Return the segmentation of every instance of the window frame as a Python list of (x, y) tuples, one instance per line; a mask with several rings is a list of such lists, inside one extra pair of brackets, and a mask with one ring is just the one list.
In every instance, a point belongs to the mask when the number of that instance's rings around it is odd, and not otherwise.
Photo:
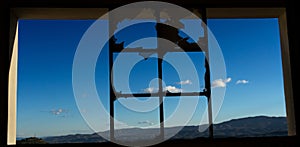
[(230, 10), (227, 8), (207, 8), (207, 18), (210, 19), (222, 18), (226, 19), (227, 18), (231, 19), (234, 18), (278, 18), (279, 28), (280, 38), (282, 65), (283, 75), (284, 89), (285, 103), (287, 119), (288, 131), (289, 136), (296, 136), (296, 128), (295, 113), (293, 93), (292, 82), (291, 72), (290, 57), (290, 52), (288, 38), (287, 26), (286, 9), (284, 8), (230, 8)]
[[(9, 59), (8, 94), (8, 106), (3, 108), (9, 108), (3, 113), (7, 113), (7, 133), (7, 144), (14, 145), (16, 141), (16, 103), (17, 81), (17, 67), (18, 37), (18, 25), (17, 20), (20, 19), (95, 19), (107, 12), (110, 4), (107, 0), (104, 4), (105, 8), (62, 8), (60, 7), (46, 8), (42, 6), (31, 8), (29, 4), (22, 8), (15, 7), (9, 8), (9, 19), (10, 21), (8, 43)], [(287, 23), (286, 8), (281, 5), (279, 7), (276, 2), (281, 3), (277, 1), (274, 3), (266, 6), (265, 8), (253, 6), (249, 7), (237, 6), (233, 8), (229, 6), (234, 4), (230, 3), (228, 7), (210, 7), (209, 4), (206, 8), (207, 18), (260, 18), (267, 17), (278, 18), (280, 31), (280, 37), (282, 61), (284, 85), (285, 97), (288, 125), (288, 130), (289, 136), (296, 136), (296, 120), (293, 88), (292, 87), (292, 75), (290, 54)], [(262, 3), (263, 7), (267, 3)], [(101, 9), (105, 9), (106, 11), (100, 10)], [(23, 5), (20, 1), (19, 4)]]

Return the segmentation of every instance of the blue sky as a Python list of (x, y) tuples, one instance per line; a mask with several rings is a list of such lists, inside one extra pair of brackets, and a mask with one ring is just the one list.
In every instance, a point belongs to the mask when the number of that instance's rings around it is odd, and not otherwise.
[[(94, 21), (87, 20), (19, 20), (19, 48), (18, 71), (17, 116), (17, 137), (42, 136), (50, 136), (80, 133), (91, 133), (92, 131), (81, 115), (74, 97), (72, 83), (72, 65), (76, 50), (82, 36)], [(216, 38), (222, 50), (226, 66), (227, 78), (211, 82), (216, 87), (226, 87), (226, 92), (223, 104), (214, 122), (217, 123), (236, 118), (261, 115), (274, 116), (286, 116), (285, 109), (280, 48), (279, 31), (277, 19), (218, 19), (208, 20), (208, 26)], [(129, 76), (129, 88), (134, 92), (156, 91), (157, 86), (157, 66), (156, 55), (151, 55), (149, 59), (145, 60), (137, 54), (125, 54), (125, 58), (139, 61), (134, 67)], [(132, 100), (121, 99), (115, 102), (116, 119), (122, 121), (127, 125), (145, 127), (155, 125), (159, 122), (158, 109), (155, 108), (148, 112), (135, 112), (126, 108), (123, 104), (130, 104)], [(197, 81), (202, 88), (204, 79), (200, 78), (196, 81), (185, 75), (181, 80), (173, 66), (164, 61), (163, 66), (163, 72), (164, 87), (170, 91), (194, 91)], [(95, 80), (100, 99), (106, 108), (109, 108), (108, 101), (108, 50), (105, 46), (98, 58), (95, 75)], [(133, 40), (144, 35), (139, 34), (140, 30), (147, 35), (155, 34), (153, 25), (149, 24), (140, 28), (135, 28), (129, 37), (125, 32), (119, 34), (119, 41), (129, 39)], [(199, 99), (195, 113), (188, 125), (197, 125), (202, 117), (207, 103), (204, 97), (186, 98), (192, 101)], [(203, 53), (189, 53), (188, 56), (196, 67), (197, 75), (203, 77), (204, 57)], [(164, 98), (165, 118), (169, 118), (178, 104), (179, 100), (174, 98)], [(116, 89), (125, 93), (128, 89), (122, 80), (122, 66), (116, 69), (115, 78), (121, 80), (116, 82)], [(170, 60), (174, 60), (180, 63), (184, 63), (182, 53), (169, 53), (165, 57)], [(156, 47), (156, 40), (150, 39), (134, 43), (129, 46), (134, 47), (140, 44), (146, 44), (147, 48)], [(174, 126), (183, 124), (182, 117), (187, 114), (182, 113), (176, 117), (174, 122), (166, 126)], [(194, 36), (201, 35), (201, 30), (185, 29)], [(158, 103), (157, 99), (142, 98), (139, 102), (148, 101)], [(114, 54), (114, 60), (117, 60), (118, 54)], [(193, 22), (183, 22), (188, 25)], [(98, 114), (94, 114), (96, 119)], [(121, 62), (126, 65), (125, 61)]]

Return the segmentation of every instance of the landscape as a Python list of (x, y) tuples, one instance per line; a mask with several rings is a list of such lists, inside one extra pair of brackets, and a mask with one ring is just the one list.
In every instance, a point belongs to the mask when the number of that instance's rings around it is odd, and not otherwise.
[[(287, 124), (286, 117), (255, 116), (256, 117), (249, 117), (234, 119), (217, 124), (214, 125), (214, 138), (225, 138), (262, 137), (288, 136), (287, 128)], [(108, 141), (96, 133), (92, 134), (73, 134), (61, 136), (52, 136), (40, 138), (34, 137), (18, 139), (16, 144), (55, 144), (78, 143), (103, 143)], [(137, 139), (139, 140), (144, 139), (143, 137), (155, 136), (155, 134), (159, 134), (159, 129), (150, 129), (132, 128), (130, 129), (126, 129), (116, 130), (118, 135), (118, 139), (125, 140)], [(199, 126), (186, 126), (174, 136), (169, 139), (170, 140), (208, 138), (208, 131), (200, 132), (198, 130)], [(179, 128), (173, 127), (169, 128), (165, 128), (165, 133), (171, 132)], [(106, 135), (110, 133), (107, 131), (105, 132), (99, 132), (99, 134)], [(129, 136), (125, 134), (130, 134), (133, 136), (127, 137)]]

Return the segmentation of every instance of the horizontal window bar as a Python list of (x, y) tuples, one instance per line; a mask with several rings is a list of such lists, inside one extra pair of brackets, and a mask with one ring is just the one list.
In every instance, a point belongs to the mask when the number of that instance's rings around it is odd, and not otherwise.
[[(116, 98), (120, 98), (124, 97), (122, 98), (135, 97), (159, 97), (160, 95), (160, 93), (139, 93), (127, 94), (117, 93), (115, 94)], [(177, 93), (170, 93), (164, 92), (163, 91), (162, 96), (166, 97), (167, 96), (205, 96), (206, 94), (206, 92), (193, 92)]]

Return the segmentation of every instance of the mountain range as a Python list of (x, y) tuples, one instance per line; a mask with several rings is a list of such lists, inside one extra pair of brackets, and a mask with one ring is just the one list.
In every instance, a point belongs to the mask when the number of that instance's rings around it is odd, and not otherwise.
[[(218, 124), (214, 124), (214, 138), (224, 138), (233, 137), (237, 138), (242, 137), (257, 137), (280, 136), (287, 136), (287, 121), (285, 117), (254, 116), (256, 117), (248, 117), (244, 118), (234, 119), (224, 122)], [(92, 143), (109, 142), (104, 138), (100, 136), (109, 137), (109, 130), (108, 131), (90, 134), (74, 134), (59, 136), (53, 136), (42, 138), (45, 142), (52, 144), (53, 143)], [(124, 129), (116, 130), (115, 133), (116, 139), (124, 141), (149, 140), (153, 139), (158, 136), (160, 132), (159, 128), (151, 128), (147, 129), (137, 128), (132, 128), (128, 129)], [(208, 129), (202, 132), (199, 131), (199, 126), (185, 126), (183, 127), (175, 127), (165, 128), (165, 135), (169, 140), (182, 139), (186, 139), (207, 138), (209, 135)], [(207, 125), (202, 125), (200, 128), (207, 128)]]

